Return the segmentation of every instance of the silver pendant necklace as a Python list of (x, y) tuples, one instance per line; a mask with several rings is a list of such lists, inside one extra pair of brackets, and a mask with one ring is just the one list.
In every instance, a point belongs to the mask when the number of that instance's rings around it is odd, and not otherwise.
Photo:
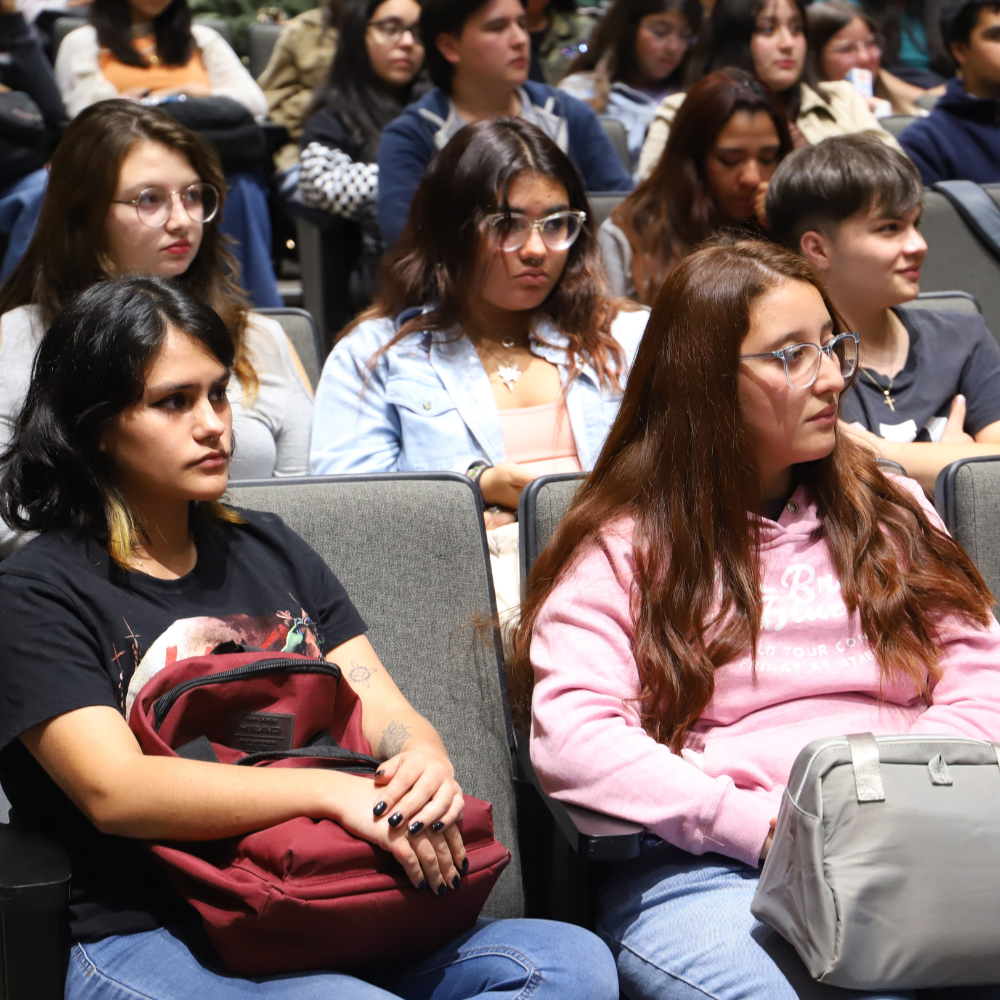
[[(513, 392), (514, 385), (521, 376), (518, 363), (509, 364), (492, 350), (483, 342), (482, 347), (499, 362), (496, 374), (508, 391)], [(517, 343), (511, 338), (501, 339), (501, 346), (508, 350), (515, 349)]]

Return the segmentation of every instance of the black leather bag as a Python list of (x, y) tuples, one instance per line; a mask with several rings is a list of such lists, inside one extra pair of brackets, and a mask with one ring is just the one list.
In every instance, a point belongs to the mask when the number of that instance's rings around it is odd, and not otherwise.
[(164, 101), (159, 106), (181, 123), (211, 141), (218, 151), (226, 173), (259, 166), (263, 163), (266, 152), (266, 143), (263, 131), (246, 108), (231, 98), (220, 96), (211, 96)]

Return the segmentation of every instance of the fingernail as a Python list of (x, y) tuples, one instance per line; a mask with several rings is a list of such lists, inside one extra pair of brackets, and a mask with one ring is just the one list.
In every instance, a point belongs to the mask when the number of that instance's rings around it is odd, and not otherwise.
[(448, 892), (448, 888), (446, 884), (442, 883), (437, 890), (437, 894), (441, 897), (446, 896)]
[(377, 777), (381, 777), (385, 775), (385, 771), (383, 768), (383, 770), (376, 771), (374, 776)]
[(385, 812), (387, 808), (387, 803), (383, 801), (379, 801), (373, 808), (373, 813), (376, 818), (381, 817)]
[(469, 860), (467, 856), (463, 861), (461, 868), (463, 875), (468, 873), (469, 869)]
[(434, 832), (441, 832), (444, 828), (445, 824), (440, 821), (438, 821), (431, 825)]
[(417, 834), (422, 830), (424, 825), (422, 821), (415, 821), (409, 825), (409, 830), (410, 834)]
[(418, 891), (424, 891), (428, 889), (428, 884), (426, 880), (422, 880), (416, 887)]
[(456, 875), (452, 881), (452, 885), (453, 889), (458, 890), (462, 889), (462, 882), (460, 876)]
[(388, 824), (394, 828), (399, 826), (403, 819), (403, 815), (399, 811), (388, 818)]

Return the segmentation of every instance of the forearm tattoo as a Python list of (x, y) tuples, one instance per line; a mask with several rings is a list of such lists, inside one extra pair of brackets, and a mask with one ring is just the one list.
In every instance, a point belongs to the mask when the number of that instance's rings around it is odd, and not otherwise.
[(397, 720), (391, 720), (383, 733), (378, 747), (377, 754), (381, 759), (386, 760), (398, 754), (411, 735), (411, 730)]
[(352, 684), (358, 685), (359, 684), (364, 685), (367, 689), (373, 675), (378, 672), (376, 668), (369, 667), (352, 660), (350, 669), (348, 672), (348, 677)]

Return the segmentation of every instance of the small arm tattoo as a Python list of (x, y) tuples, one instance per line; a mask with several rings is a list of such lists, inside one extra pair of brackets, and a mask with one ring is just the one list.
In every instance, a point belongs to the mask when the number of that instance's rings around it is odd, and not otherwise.
[(354, 684), (362, 684), (367, 688), (373, 675), (378, 672), (376, 668), (371, 668), (352, 660), (350, 669), (348, 673), (349, 680)]
[(380, 740), (377, 752), (381, 759), (386, 760), (398, 754), (411, 735), (411, 730), (397, 720), (392, 720), (385, 729)]

